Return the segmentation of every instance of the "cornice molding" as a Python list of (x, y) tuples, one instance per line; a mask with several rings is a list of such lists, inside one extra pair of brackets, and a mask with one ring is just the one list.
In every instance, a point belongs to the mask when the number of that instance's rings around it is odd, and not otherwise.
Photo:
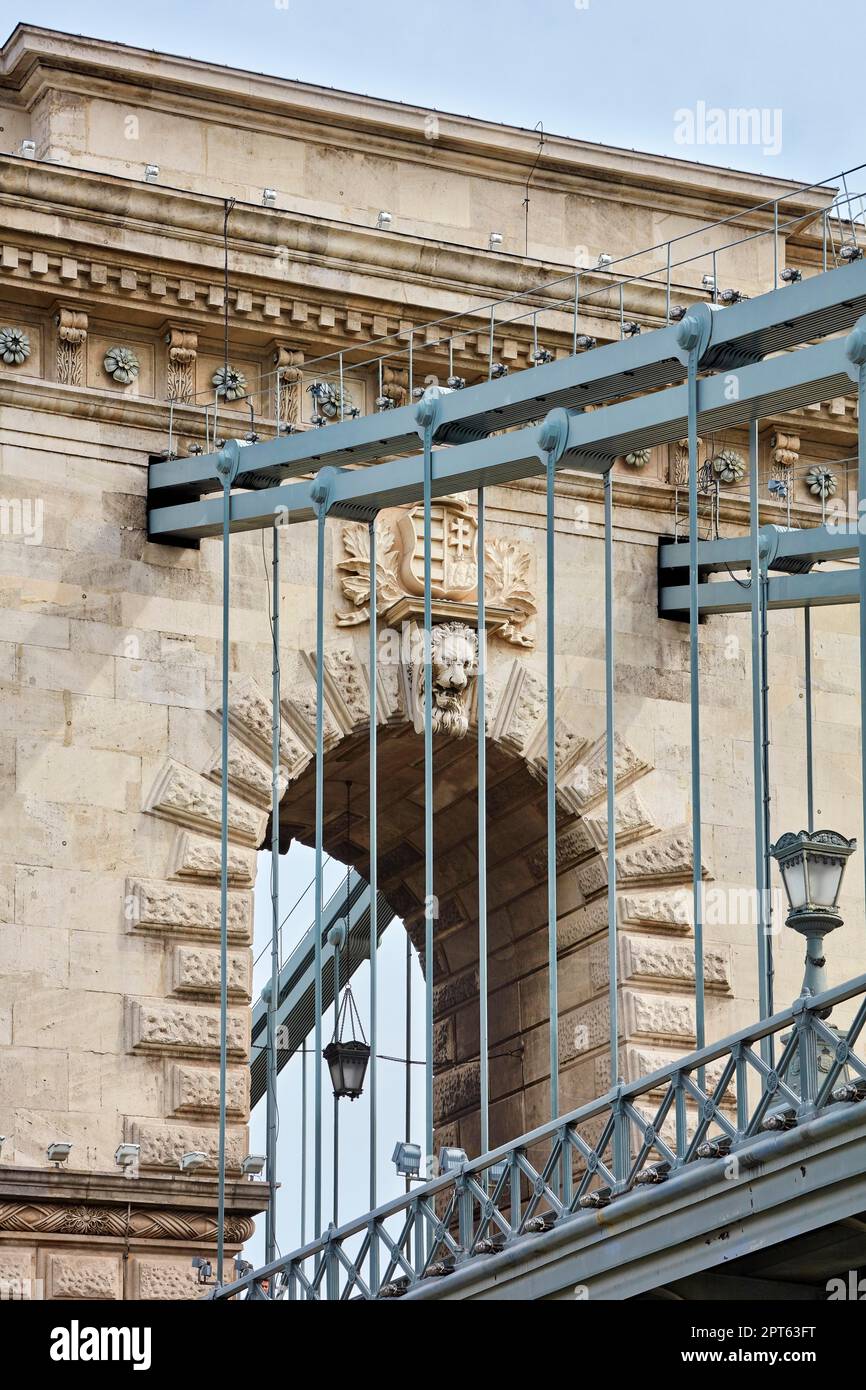
[[(418, 146), (430, 145), (425, 136), (425, 120), (434, 113), (438, 123), (438, 148), (494, 159), (501, 170), (503, 163), (519, 166), (518, 178), (537, 160), (537, 133), (523, 128), (324, 87), (60, 32), (24, 23), (17, 26), (0, 53), (0, 85), (20, 93), (26, 84), (49, 80), (50, 73), (62, 73), (65, 87), (89, 78), (120, 92), (136, 86), (147, 91), (149, 103), (166, 95), (222, 105), (229, 119), (271, 114), (290, 119)], [(559, 173), (615, 182), (645, 196), (650, 191), (686, 189), (691, 198), (702, 188), (716, 205), (726, 198), (733, 208), (755, 205), (774, 193), (787, 193), (798, 188), (796, 181), (769, 178), (744, 171), (603, 145), (548, 133), (537, 176)], [(822, 207), (832, 195), (814, 192), (797, 199), (797, 211)]]

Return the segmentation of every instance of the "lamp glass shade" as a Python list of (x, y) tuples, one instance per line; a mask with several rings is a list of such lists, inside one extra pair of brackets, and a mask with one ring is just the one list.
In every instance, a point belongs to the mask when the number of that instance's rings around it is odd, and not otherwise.
[(805, 863), (801, 855), (795, 860), (791, 860), (781, 865), (781, 872), (783, 881), (791, 910), (795, 911), (804, 907), (808, 900)]
[(844, 861), (823, 856), (809, 857), (809, 882), (811, 902), (819, 906), (831, 908), (836, 905), (844, 867)]
[(357, 1099), (362, 1093), (364, 1080), (370, 1056), (370, 1046), (364, 1042), (353, 1040), (345, 1042), (334, 1040), (324, 1050), (323, 1054), (329, 1068), (335, 1098)]

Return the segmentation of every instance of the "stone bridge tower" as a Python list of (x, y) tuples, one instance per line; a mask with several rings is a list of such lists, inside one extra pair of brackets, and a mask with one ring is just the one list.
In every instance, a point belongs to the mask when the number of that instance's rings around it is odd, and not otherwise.
[[(230, 779), (229, 1252), (240, 1248), (263, 1201), (240, 1171), (247, 1146), (252, 884), (268, 824), (271, 648), (260, 538), (233, 541), (231, 742), (227, 769), (219, 763), (220, 543), (179, 550), (146, 541), (147, 463), (170, 448), (181, 457), (230, 436), (283, 423), (310, 429), (322, 354), (347, 353), (346, 398), (361, 410), (410, 398), (406, 345), (411, 333), (418, 381), (450, 370), (434, 319), (465, 315), (454, 368), (469, 381), (486, 377), (490, 338), (479, 305), (573, 271), (576, 253), (621, 255), (752, 206), (777, 190), (754, 177), (548, 137), (536, 173), (529, 257), (522, 256), (522, 186), (537, 149), (525, 132), (20, 26), (0, 53), (2, 247), (0, 251), (0, 734), (0, 1282), (40, 1280), (49, 1299), (194, 1297), (190, 1256), (214, 1247), (217, 1092), (220, 781)], [(615, 470), (618, 671), (617, 813), (624, 1075), (639, 1074), (694, 1042), (688, 815), (687, 633), (656, 618), (656, 538), (673, 529), (684, 460), (674, 445), (621, 460)], [(492, 614), (489, 728), (491, 1043), (504, 1046), (492, 1072), (492, 1135), (498, 1143), (547, 1118), (544, 813), (543, 493), (531, 480), (489, 494), (487, 566)], [(606, 1088), (606, 898), (601, 506), (598, 480), (573, 473), (558, 484), (556, 519), (560, 582), (557, 760), (562, 1102), (568, 1108)], [(437, 739), (436, 1105), (441, 1136), (478, 1150), (478, 1081), (474, 762), (459, 734), (475, 725), (472, 675)], [(741, 810), (752, 757), (744, 711), (748, 645), (741, 619), (715, 619), (701, 631), (707, 716), (705, 874), (721, 886), (749, 882), (750, 841)], [(366, 623), (363, 538), (353, 525), (328, 524), (327, 775), (365, 779)], [(414, 935), (423, 898), (421, 749), (411, 675), (396, 665), (383, 687), (381, 886)], [(299, 526), (287, 537), (284, 572), (284, 840), (312, 836), (314, 536)], [(816, 675), (822, 813), (845, 829), (855, 813), (846, 757), (857, 724), (855, 639), (842, 609), (824, 619)], [(706, 925), (711, 1036), (755, 1016), (754, 928), (722, 911)], [(768, 425), (761, 457), (766, 471), (852, 454), (851, 404), (843, 400)], [(774, 797), (799, 822), (796, 615), (783, 615), (775, 635), (789, 667), (774, 694)], [(443, 505), (437, 620), (472, 622), (474, 515), (471, 497)], [(383, 622), (399, 622), (417, 606), (416, 518), (404, 511), (381, 517)], [(745, 522), (741, 440), (705, 441), (702, 459), (726, 454), (718, 506), (722, 526)], [(492, 350), (514, 372), (531, 363), (531, 324), (503, 311)], [(746, 293), (766, 288), (771, 249), (754, 242), (728, 271)], [(787, 260), (809, 264), (817, 252), (807, 216), (821, 206), (816, 193), (794, 201), (803, 214)], [(348, 845), (336, 810), (326, 825), (326, 848), (365, 870), (366, 832)], [(619, 335), (618, 319), (599, 296), (580, 328), (603, 342)], [(664, 320), (663, 294), (644, 284), (628, 308), (649, 329)], [(355, 365), (364, 341), (392, 335), (382, 371)], [(570, 352), (570, 325), (561, 313), (543, 329), (547, 351)], [(780, 990), (795, 994), (801, 953), (779, 951)], [(141, 1146), (131, 1178), (114, 1161), (122, 1142)], [(797, 482), (793, 515), (814, 518), (815, 498)], [(194, 1150), (207, 1157), (194, 1175), (180, 1173), (179, 1158)], [(57, 1141), (73, 1145), (60, 1168), (46, 1154)], [(685, 302), (700, 296), (698, 272), (681, 289)], [(488, 250), (492, 226), (504, 234), (503, 252)]]

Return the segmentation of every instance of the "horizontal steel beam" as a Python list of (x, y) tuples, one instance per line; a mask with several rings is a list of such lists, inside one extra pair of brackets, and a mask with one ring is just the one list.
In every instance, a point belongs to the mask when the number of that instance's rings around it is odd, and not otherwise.
[[(804, 564), (849, 558), (858, 553), (857, 525), (853, 524), (849, 529), (821, 527), (787, 529), (773, 524), (762, 527), (762, 535), (768, 539), (771, 550), (770, 566), (786, 561), (796, 561)], [(752, 557), (752, 539), (747, 533), (741, 536), (698, 542), (698, 565), (700, 572), (709, 573), (732, 569), (750, 569)], [(689, 547), (686, 541), (662, 544), (659, 554), (659, 570), (688, 570)]]
[[(686, 359), (678, 340), (679, 325), (672, 325), (442, 396), (435, 443), (457, 443), (528, 423), (557, 407), (576, 409), (684, 380)], [(711, 337), (700, 362), (701, 370), (732, 370), (771, 354), (850, 327), (866, 307), (866, 263), (853, 263), (712, 313)], [(411, 405), (252, 445), (244, 451), (238, 485), (260, 488), (328, 466), (367, 464), (384, 456), (410, 454), (418, 445), (417, 405)], [(149, 506), (165, 505), (173, 494), (183, 498), (220, 490), (214, 454), (152, 463), (149, 480)]]
[[(852, 567), (827, 573), (772, 577), (768, 580), (767, 605), (769, 609), (783, 609), (825, 606), (859, 602), (859, 567)], [(751, 586), (729, 580), (703, 583), (698, 586), (699, 615), (749, 612), (751, 608)], [(659, 612), (662, 617), (686, 615), (684, 620), (688, 622), (689, 588), (687, 584), (662, 588), (659, 599)]]
[[(845, 339), (839, 339), (703, 379), (698, 384), (698, 428), (702, 434), (746, 424), (750, 419), (836, 397), (851, 389), (850, 362), (845, 353)], [(686, 434), (687, 392), (683, 385), (584, 413), (561, 413), (568, 430), (563, 433), (558, 466), (604, 473), (616, 458), (633, 448), (674, 441)], [(546, 458), (537, 426), (433, 452), (433, 496), (444, 496), (463, 490), (500, 485), (545, 472)], [(417, 455), (362, 468), (329, 470), (331, 515), (369, 517), (384, 508), (417, 502), (423, 497), (423, 456)], [(232, 495), (232, 531), (259, 529), (273, 524), (276, 515), (286, 522), (309, 520), (315, 515), (312, 480)], [(222, 499), (202, 499), (153, 508), (148, 519), (150, 540), (190, 542), (222, 532)], [(443, 409), (452, 398), (446, 397), (437, 404)]]

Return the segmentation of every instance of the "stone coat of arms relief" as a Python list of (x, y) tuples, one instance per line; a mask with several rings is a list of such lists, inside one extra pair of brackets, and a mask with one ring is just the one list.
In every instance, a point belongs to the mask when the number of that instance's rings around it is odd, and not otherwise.
[[(437, 601), (434, 618), (460, 617), (470, 621), (477, 610), (478, 548), (478, 525), (475, 509), (464, 494), (435, 501), (431, 509), (431, 596)], [(377, 611), (387, 624), (418, 609), (412, 600), (424, 599), (423, 507), (418, 503), (411, 508), (383, 511), (376, 524), (377, 576)], [(489, 613), (489, 630), (508, 643), (525, 648), (534, 647), (536, 604), (530, 585), (531, 549), (522, 541), (500, 536), (485, 538), (485, 598)], [(354, 522), (343, 527), (342, 537), (346, 558), (337, 564), (342, 590), (351, 607), (335, 614), (338, 626), (354, 626), (369, 621), (370, 583), (370, 556), (369, 529), (364, 523)]]

